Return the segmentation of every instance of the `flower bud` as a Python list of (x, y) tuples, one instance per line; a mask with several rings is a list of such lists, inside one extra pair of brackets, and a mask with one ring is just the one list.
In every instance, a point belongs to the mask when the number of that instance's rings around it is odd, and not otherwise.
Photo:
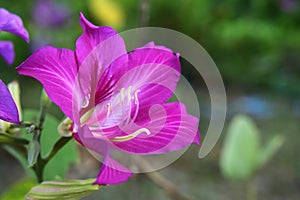
[(28, 166), (31, 167), (37, 162), (37, 159), (40, 153), (40, 145), (38, 141), (37, 140), (33, 140), (29, 143), (28, 148)]
[(57, 129), (59, 134), (63, 137), (68, 137), (72, 136), (72, 132), (70, 130), (72, 122), (71, 119), (67, 118), (65, 119), (59, 124)]

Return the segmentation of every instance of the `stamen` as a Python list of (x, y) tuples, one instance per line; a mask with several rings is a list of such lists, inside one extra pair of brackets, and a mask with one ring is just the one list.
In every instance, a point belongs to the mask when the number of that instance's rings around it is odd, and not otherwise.
[(135, 91), (134, 96), (134, 100), (135, 104), (138, 104), (139, 103), (137, 94), (142, 91), (139, 89)]
[(116, 142), (123, 142), (128, 141), (132, 139), (133, 139), (139, 135), (143, 133), (147, 133), (145, 134), (150, 135), (151, 133), (149, 129), (145, 128), (142, 128), (128, 135), (124, 136), (115, 137), (111, 139), (111, 141)]
[(128, 102), (126, 103), (130, 104), (131, 102), (131, 94), (132, 86), (129, 86), (127, 93), (127, 98)]
[(139, 108), (139, 102), (137, 94), (142, 90), (139, 89), (135, 91), (134, 96), (134, 101), (136, 105), (135, 113), (132, 119), (134, 121), (136, 118), (138, 114)]
[(120, 104), (123, 105), (124, 97), (124, 92), (125, 88), (121, 88), (120, 93)]
[(109, 103), (107, 103), (107, 116), (108, 118), (111, 112), (111, 104)]

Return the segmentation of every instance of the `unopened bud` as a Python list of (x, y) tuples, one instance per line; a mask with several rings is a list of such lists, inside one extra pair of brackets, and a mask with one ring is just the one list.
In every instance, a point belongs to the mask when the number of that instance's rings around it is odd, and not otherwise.
[(27, 134), (28, 132), (29, 134), (35, 132), (33, 131), (37, 128), (36, 127), (35, 125), (31, 125), (27, 130)]
[(28, 148), (28, 166), (30, 167), (34, 166), (37, 161), (37, 159), (40, 153), (40, 145), (38, 141), (37, 140), (33, 140), (29, 143)]
[(72, 123), (71, 119), (69, 118), (67, 118), (63, 120), (59, 125), (57, 129), (59, 134), (63, 137), (68, 137), (72, 136), (72, 132), (70, 130)]

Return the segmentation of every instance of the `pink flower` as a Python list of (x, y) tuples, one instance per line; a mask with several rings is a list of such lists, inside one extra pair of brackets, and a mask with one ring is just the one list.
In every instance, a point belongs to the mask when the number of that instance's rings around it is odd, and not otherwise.
[(72, 129), (75, 139), (87, 148), (105, 157), (95, 184), (115, 184), (126, 181), (132, 174), (130, 170), (110, 157), (111, 150), (115, 149), (132, 154), (146, 155), (151, 154), (162, 154), (182, 149), (194, 142), (199, 145), (198, 119), (188, 114), (183, 104), (178, 102), (165, 103), (173, 94), (180, 76), (180, 67), (179, 56), (166, 47), (156, 46), (152, 42), (127, 54), (123, 39), (112, 28), (94, 26), (81, 15), (80, 22), (83, 29), (83, 33), (76, 42), (76, 52), (68, 49), (58, 49), (51, 47), (45, 47), (37, 51), (17, 68), (20, 74), (34, 77), (42, 83), (49, 96), (73, 122)]
[[(13, 14), (2, 8), (0, 8), (0, 32), (3, 31), (9, 32), (18, 36), (25, 40), (27, 42), (29, 42), (29, 38), (28, 33), (24, 26), (20, 17), (14, 14)], [(8, 64), (12, 64), (14, 60), (14, 54), (13, 43), (9, 41), (0, 41), (0, 54), (5, 60)]]

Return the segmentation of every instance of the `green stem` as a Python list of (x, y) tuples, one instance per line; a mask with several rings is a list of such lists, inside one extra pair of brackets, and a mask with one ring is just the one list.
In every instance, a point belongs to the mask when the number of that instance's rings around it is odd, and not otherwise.
[(257, 200), (257, 191), (255, 183), (253, 178), (251, 178), (247, 183), (247, 198), (245, 199), (250, 200)]
[[(34, 131), (33, 136), (33, 140), (36, 140), (40, 145), (40, 140), (43, 128), (43, 124), (44, 124), (47, 112), (50, 105), (50, 101), (49, 101), (47, 96), (44, 90), (43, 90), (41, 95), (40, 102), (40, 111), (36, 129)], [(44, 168), (46, 164), (41, 156), (40, 148), (39, 150), (37, 160), (33, 168), (36, 175), (39, 183), (43, 181), (43, 176)]]
[(38, 159), (36, 164), (33, 168), (39, 183), (40, 183), (43, 181), (43, 177), (44, 169), (47, 163), (63, 148), (72, 138), (73, 137), (61, 137), (55, 144), (53, 148), (49, 154), (44, 158), (42, 158), (40, 154), (38, 157)]

